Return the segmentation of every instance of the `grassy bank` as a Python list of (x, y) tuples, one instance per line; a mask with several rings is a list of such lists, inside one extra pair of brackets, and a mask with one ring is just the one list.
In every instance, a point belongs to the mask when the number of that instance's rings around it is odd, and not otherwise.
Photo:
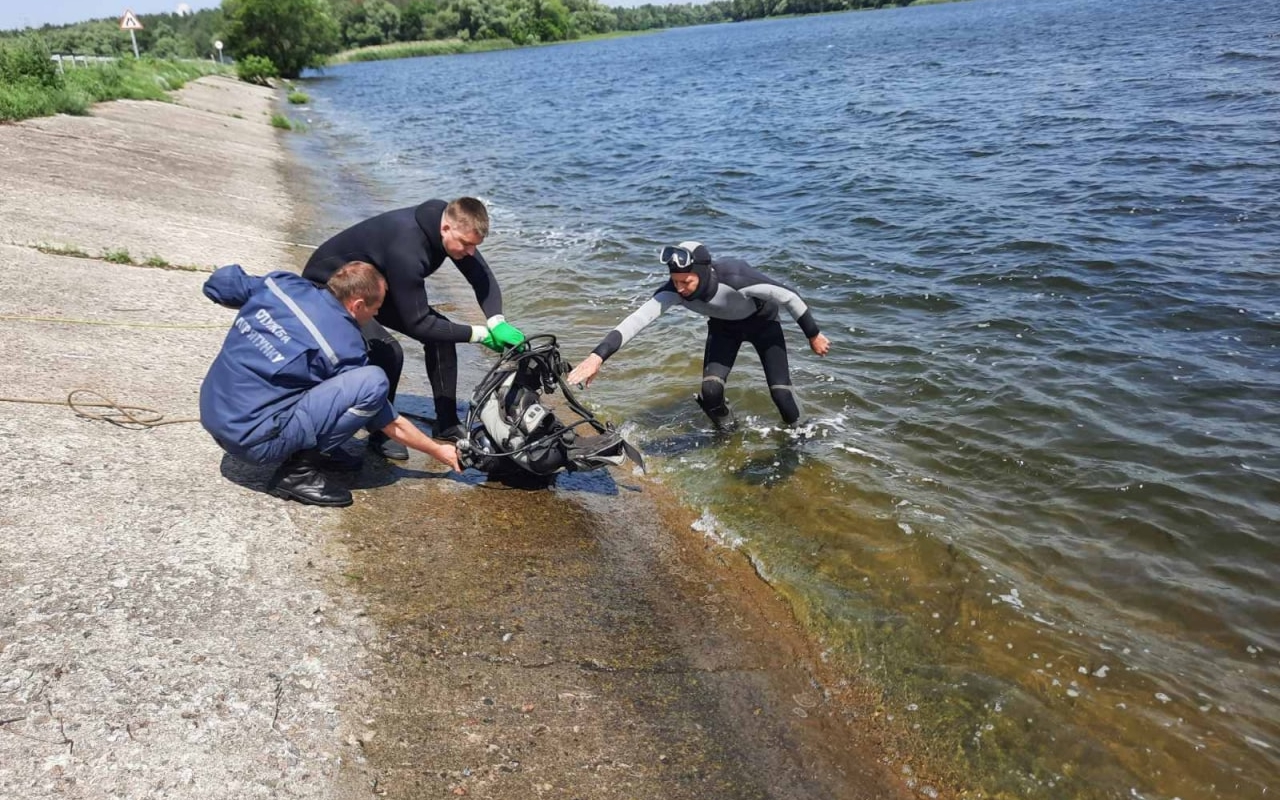
[(0, 48), (0, 123), (61, 113), (83, 115), (93, 103), (119, 99), (167, 100), (167, 92), (179, 88), (189, 81), (208, 74), (231, 72), (229, 68), (202, 61), (176, 61), (126, 58), (108, 62), (97, 62), (59, 72), (58, 67), (39, 43), (19, 40)]
[(466, 41), (459, 39), (436, 40), (394, 43), (347, 50), (332, 57), (329, 63), (335, 64), (429, 56), (449, 55), (480, 52), (513, 48), (518, 46), (508, 39), (499, 39), (472, 41)]
[(577, 39), (530, 45), (518, 45), (508, 39), (491, 39), (471, 41), (452, 39), (406, 42), (372, 46), (344, 51), (330, 58), (330, 65), (346, 63), (430, 56), (451, 55), (509, 49), (525, 46), (546, 46), (638, 35), (656, 31), (625, 31), (585, 36)]

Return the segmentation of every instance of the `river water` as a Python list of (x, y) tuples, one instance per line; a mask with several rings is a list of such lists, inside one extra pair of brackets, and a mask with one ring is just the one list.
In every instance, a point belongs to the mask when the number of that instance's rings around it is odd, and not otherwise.
[(753, 352), (743, 351), (728, 391), (746, 425), (728, 439), (713, 438), (691, 397), (699, 381), (704, 321), (674, 310), (616, 355), (584, 398), (608, 419), (624, 421), (662, 479), (697, 511), (706, 534), (744, 551), (823, 642), (828, 659), (883, 686), (886, 716), (920, 732), (928, 758), (983, 797), (1253, 798), (1280, 786), (1280, 6), (1254, 1), (975, 0), (965, 3), (669, 30), (643, 36), (483, 54), (339, 66), (308, 81), (311, 156), (331, 182), (335, 225), (428, 198), (475, 194), (489, 203), (495, 229), (483, 250), (502, 281), (509, 317), (528, 333), (556, 333), (575, 362), (665, 278), (656, 249), (686, 238), (748, 261), (800, 291), (833, 344), (822, 360), (784, 318), (807, 421), (798, 430), (780, 430)]

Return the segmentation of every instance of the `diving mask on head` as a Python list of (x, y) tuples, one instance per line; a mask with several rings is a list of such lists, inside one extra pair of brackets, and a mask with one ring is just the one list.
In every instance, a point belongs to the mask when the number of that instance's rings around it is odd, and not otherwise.
[(664, 247), (660, 252), (660, 261), (668, 267), (669, 272), (675, 273), (692, 271), (695, 265), (711, 264), (711, 257), (708, 249), (699, 242), (687, 241), (677, 245)]

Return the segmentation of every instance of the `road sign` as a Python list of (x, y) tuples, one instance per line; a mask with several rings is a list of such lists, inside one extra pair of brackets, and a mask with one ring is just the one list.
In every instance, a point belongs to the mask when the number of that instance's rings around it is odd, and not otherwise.
[(137, 16), (130, 9), (126, 9), (120, 20), (119, 25), (120, 29), (132, 31), (143, 30), (144, 28)]
[(135, 58), (139, 58), (139, 53), (136, 38), (136, 31), (143, 29), (143, 26), (138, 18), (131, 9), (126, 9), (120, 20), (119, 25), (121, 30), (127, 30), (130, 32)]

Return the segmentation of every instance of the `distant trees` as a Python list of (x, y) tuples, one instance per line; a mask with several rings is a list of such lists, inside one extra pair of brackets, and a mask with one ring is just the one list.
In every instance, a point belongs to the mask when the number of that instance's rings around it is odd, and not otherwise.
[[(150, 14), (138, 15), (145, 29), (136, 33), (140, 50), (144, 56), (163, 58), (185, 58), (206, 59), (216, 55), (212, 43), (223, 36), (224, 17), (221, 9), (207, 9), (193, 14)], [(129, 32), (120, 30), (117, 18), (109, 18), (61, 26), (45, 26), (35, 31), (53, 53), (120, 57), (133, 55)], [(18, 32), (0, 31), (0, 41), (18, 36)]]
[(402, 14), (400, 9), (387, 0), (364, 0), (364, 2), (349, 2), (335, 3), (343, 43), (349, 46), (368, 46), (388, 43), (401, 40)]
[(331, 8), (327, 0), (223, 0), (223, 9), (226, 16), (226, 35), (228, 46), (238, 57), (253, 55), (269, 59), (283, 78), (297, 78), (306, 67), (323, 67), (328, 56), (338, 51), (341, 43), (338, 24), (331, 13)]
[[(326, 56), (341, 49), (399, 42), (448, 39), (475, 40), (506, 39), (520, 45), (570, 40), (587, 35), (745, 20), (784, 14), (805, 14), (909, 4), (909, 0), (715, 0), (699, 4), (648, 4), (628, 8), (604, 6), (599, 0), (223, 0), (223, 7), (189, 14), (139, 15), (145, 29), (136, 34), (142, 54), (162, 58), (211, 58), (215, 39), (226, 42), (226, 55), (236, 60), (254, 55), (268, 59), (283, 77), (296, 77), (304, 68), (323, 66)], [(89, 55), (131, 56), (130, 38), (113, 18), (56, 27), (46, 26), (37, 31), (53, 52)], [(18, 32), (0, 31), (0, 41), (16, 36)]]

